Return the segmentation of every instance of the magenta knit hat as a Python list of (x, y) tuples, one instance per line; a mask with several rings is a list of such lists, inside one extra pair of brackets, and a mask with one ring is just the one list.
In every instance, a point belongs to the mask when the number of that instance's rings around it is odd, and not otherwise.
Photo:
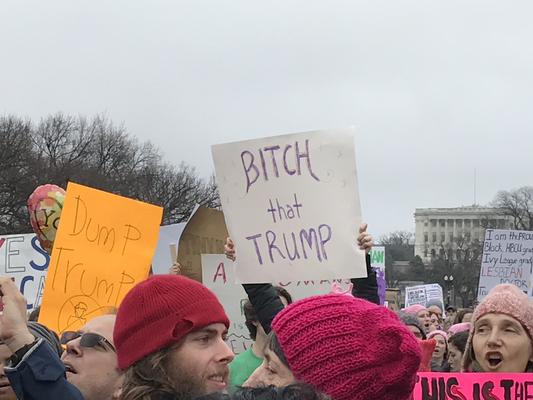
[(421, 305), (417, 304), (416, 304), (403, 309), (402, 311), (405, 313), (412, 314), (416, 315), (421, 311), (427, 310), (427, 308)]
[(370, 398), (378, 398), (384, 400), (398, 400), (409, 399), (414, 386), (421, 356), (420, 346), (414, 336), (392, 311), (364, 300), (340, 294), (330, 294), (303, 299), (290, 305), (280, 312), (273, 321), (272, 326), (291, 370), (297, 379), (312, 385), (335, 400), (366, 400)]
[(472, 368), (472, 364), (474, 357), (472, 346), (472, 340), (475, 330), (475, 324), (478, 319), (487, 314), (492, 313), (498, 313), (505, 314), (514, 318), (520, 322), (529, 335), (530, 339), (533, 338), (533, 303), (524, 292), (514, 285), (510, 284), (501, 284), (494, 287), (489, 293), (475, 309), (473, 314), (470, 332), (463, 359), (463, 370), (468, 371)]
[(182, 276), (170, 275), (157, 275), (139, 283), (126, 295), (119, 308), (113, 334), (118, 360), (118, 368), (125, 369), (146, 356), (179, 341), (191, 332), (214, 323), (222, 323), (229, 328), (229, 320), (222, 306), (214, 294), (207, 288), (198, 282)]

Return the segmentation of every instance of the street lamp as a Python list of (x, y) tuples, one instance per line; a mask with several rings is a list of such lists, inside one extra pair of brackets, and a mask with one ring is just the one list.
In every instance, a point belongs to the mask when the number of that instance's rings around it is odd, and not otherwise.
[(454, 278), (453, 275), (449, 274), (451, 275), (446, 275), (444, 276), (444, 280), (446, 284), (447, 288), (447, 302), (449, 306), (450, 304), (450, 285), (453, 289), (453, 282)]

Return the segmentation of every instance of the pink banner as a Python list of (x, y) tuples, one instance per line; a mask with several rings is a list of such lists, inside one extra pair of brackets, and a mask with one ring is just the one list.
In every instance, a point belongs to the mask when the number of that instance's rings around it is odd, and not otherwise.
[(414, 400), (529, 400), (533, 400), (533, 374), (527, 373), (516, 373), (518, 374), (507, 373), (419, 373), (413, 396)]

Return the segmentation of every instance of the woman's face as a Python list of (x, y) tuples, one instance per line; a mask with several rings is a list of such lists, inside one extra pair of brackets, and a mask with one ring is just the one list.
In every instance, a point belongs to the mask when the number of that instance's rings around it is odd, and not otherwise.
[(437, 343), (435, 349), (433, 353), (433, 358), (437, 359), (441, 359), (444, 357), (446, 350), (447, 344), (446, 340), (442, 335), (438, 334), (433, 337), (436, 341)]
[(429, 311), (434, 314), (437, 314), (437, 316), (439, 320), (442, 319), (442, 311), (438, 306), (434, 305), (429, 307), (428, 306), (428, 311)]
[(426, 310), (422, 310), (417, 313), (417, 316), (421, 324), (423, 325), (426, 332), (427, 334), (429, 331), (429, 330), (431, 322), (429, 314), (430, 313)]
[(263, 362), (242, 386), (255, 387), (269, 386), (272, 385), (278, 387), (283, 387), (291, 384), (296, 383), (296, 379), (288, 367), (284, 365), (276, 354), (267, 347), (264, 352), (264, 358)]
[(448, 361), (450, 368), (450, 372), (460, 372), (461, 368), (462, 355), (463, 355), (457, 347), (451, 343), (450, 342), (448, 349)]
[(484, 372), (509, 372), (520, 373), (525, 372), (529, 361), (533, 361), (533, 351), (531, 339), (522, 325), (514, 317), (499, 313), (489, 313), (478, 319), (474, 325), (473, 344), (474, 355), (476, 360)]
[(435, 314), (431, 314), (430, 321), (431, 330), (435, 330), (439, 329), (440, 325), (440, 321), (438, 316)]

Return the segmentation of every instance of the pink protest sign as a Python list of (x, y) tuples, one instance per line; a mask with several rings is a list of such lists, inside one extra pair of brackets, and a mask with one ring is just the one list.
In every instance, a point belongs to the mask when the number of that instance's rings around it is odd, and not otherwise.
[(533, 374), (527, 373), (419, 373), (417, 377), (417, 381), (413, 395), (413, 400), (512, 400), (524, 400), (533, 399)]

